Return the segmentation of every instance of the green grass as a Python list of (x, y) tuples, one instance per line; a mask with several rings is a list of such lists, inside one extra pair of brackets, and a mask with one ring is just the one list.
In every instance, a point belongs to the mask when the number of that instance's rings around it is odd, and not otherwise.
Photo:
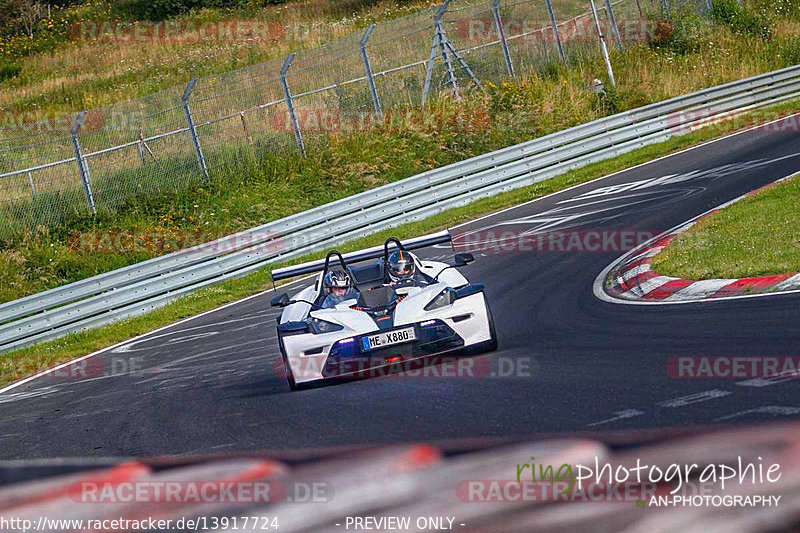
[(661, 253), (654, 258), (652, 265), (654, 270), (665, 275), (696, 280), (702, 279), (737, 278), (800, 272), (800, 178), (794, 177), (735, 203), (702, 219), (690, 229), (680, 235)]
[(95, 0), (90, 2), (79, 2), (52, 10), (50, 19), (44, 18), (36, 27), (33, 38), (18, 30), (0, 36), (0, 57), (14, 65), (13, 75), (4, 80), (0, 67), (0, 108), (17, 109), (57, 109), (67, 111), (94, 108), (135, 97), (145, 96), (175, 85), (184, 85), (189, 78), (220, 73), (285, 56), (290, 52), (313, 47), (366, 27), (371, 23), (394, 19), (429, 7), (432, 2), (425, 0), (396, 1), (392, 0), (306, 0), (281, 3), (261, 2), (240, 3), (236, 6), (196, 9), (178, 14), (169, 20), (200, 23), (240, 19), (269, 21), (284, 25), (286, 30), (282, 38), (248, 42), (229, 40), (181, 43), (117, 42), (80, 40), (69, 29), (81, 21), (103, 22), (133, 19), (130, 14), (118, 12), (119, 1)]
[[(137, 336), (190, 316), (263, 291), (271, 286), (269, 272), (265, 269), (196, 292), (150, 313), (52, 341), (0, 355), (0, 384), (7, 383), (50, 367)], [(653, 159), (704, 142), (721, 134), (717, 128), (708, 128), (652, 145), (606, 161), (599, 162), (540, 183), (476, 201), (468, 205), (450, 210), (421, 221), (405, 225), (356, 240), (339, 247), (339, 251), (346, 252), (380, 244), (389, 236), (396, 236), (402, 239), (425, 234), (445, 228), (449, 228), (482, 215), (515, 205), (649, 161)], [(776, 107), (775, 111), (786, 112), (797, 107), (797, 102)], [(321, 252), (291, 261), (297, 263), (325, 256)]]

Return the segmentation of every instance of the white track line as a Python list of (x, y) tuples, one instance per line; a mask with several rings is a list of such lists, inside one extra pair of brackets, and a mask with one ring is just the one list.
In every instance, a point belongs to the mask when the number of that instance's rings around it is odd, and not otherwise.
[(279, 286), (274, 289), (269, 289), (252, 295), (197, 314), (161, 327), (110, 346), (101, 349), (86, 355), (55, 366), (32, 376), (27, 377), (13, 383), (1, 389), (0, 394), (5, 393), (31, 381), (38, 378), (52, 373), (58, 370), (92, 357), (117, 348), (132, 342), (142, 340), (143, 338), (196, 319), (232, 306), (264, 295), (274, 291), (294, 285), (296, 283), (317, 275), (317, 274), (305, 277), (288, 284)]
[(570, 191), (580, 187), (596, 183), (620, 174), (626, 172), (669, 158), (673, 157), (746, 133), (793, 117), (800, 117), (800, 112), (788, 115), (775, 120), (749, 128), (690, 147), (629, 167), (625, 168), (595, 179), (577, 184), (561, 190), (500, 210), (454, 226), (449, 229), (454, 229), (467, 225), (529, 205), (556, 195)]

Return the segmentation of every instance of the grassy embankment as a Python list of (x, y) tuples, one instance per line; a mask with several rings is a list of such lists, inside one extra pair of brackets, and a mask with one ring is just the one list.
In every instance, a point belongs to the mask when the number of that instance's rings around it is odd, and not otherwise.
[[(268, 39), (167, 40), (159, 42), (157, 46), (145, 39), (114, 42), (101, 31), (121, 21), (135, 21), (137, 15), (163, 16), (154, 6), (167, 2), (155, 2), (150, 7), (147, 0), (112, 2), (108, 0), (74, 0), (73, 5), (62, 8), (53, 7), (48, 18), (45, 10), (31, 37), (19, 27), (12, 34), (0, 35), (0, 109), (32, 109), (67, 111), (97, 108), (132, 98), (145, 96), (172, 86), (185, 84), (189, 78), (211, 75), (285, 56), (291, 51), (317, 46), (364, 28), (372, 23), (397, 18), (434, 5), (433, 0), (269, 0), (199, 1), (177, 0), (171, 4), (215, 4), (229, 7), (195, 8), (171, 17), (170, 21), (199, 23), (241, 19), (273, 22), (285, 30), (269, 32)], [(84, 31), (92, 38), (81, 39), (81, 22), (91, 22)], [(137, 9), (124, 9), (125, 4), (140, 4)]]
[(693, 279), (738, 278), (800, 272), (800, 178), (794, 177), (741, 200), (700, 220), (686, 232), (680, 235), (661, 253), (654, 258), (652, 265), (655, 271), (670, 276)]

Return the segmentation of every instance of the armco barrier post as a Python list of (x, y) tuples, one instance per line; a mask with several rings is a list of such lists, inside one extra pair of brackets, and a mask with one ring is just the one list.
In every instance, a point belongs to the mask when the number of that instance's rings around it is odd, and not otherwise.
[(612, 88), (615, 88), (615, 81), (604, 35), (602, 31), (597, 12), (595, 7), (594, 0), (589, 0), (591, 9), (596, 26), (597, 31), (601, 46), (601, 49), (606, 66), (610, 84)]
[(376, 27), (376, 24), (371, 24), (366, 30), (359, 44), (362, 57), (364, 64), (365, 71), (374, 106), (375, 111), (382, 120), (383, 118), (383, 114), (381, 105), (378, 94), (376, 89), (374, 77), (366, 48), (366, 44), (371, 34)]
[(493, 2), (492, 11), (495, 24), (500, 40), (503, 52), (508, 75), (513, 78), (514, 74), (513, 66), (508, 47), (504, 29), (500, 12), (500, 0), (494, 0)]
[(297, 53), (292, 52), (287, 57), (280, 71), (281, 83), (284, 90), (286, 100), (289, 114), (297, 146), (304, 156), (306, 152), (301, 131), (297, 119), (292, 99), (287, 80), (287, 72), (296, 54)]
[(187, 123), (188, 128), (192, 141), (200, 169), (207, 180), (209, 175), (204, 157), (189, 104), (189, 98), (197, 80), (196, 78), (189, 79), (189, 81), (182, 96), (182, 103)]
[(83, 156), (78, 138), (78, 134), (86, 115), (86, 111), (81, 111), (78, 114), (70, 132), (76, 160), (87, 202), (92, 214), (96, 214), (96, 207), (93, 195), (88, 164)]
[(562, 60), (562, 61), (566, 62), (566, 58), (563, 49), (554, 13), (551, 0), (545, 0), (552, 29), (554, 34), (554, 38), (557, 48), (559, 54)]
[(604, 0), (608, 18), (610, 24), (618, 47), (622, 50), (623, 46), (622, 40), (617, 26), (613, 10), (610, 0)]

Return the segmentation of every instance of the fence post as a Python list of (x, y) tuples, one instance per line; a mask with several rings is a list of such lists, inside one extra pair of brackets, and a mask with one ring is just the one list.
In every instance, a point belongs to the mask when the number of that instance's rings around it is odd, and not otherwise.
[(551, 0), (545, 0), (552, 29), (554, 33), (554, 36), (558, 52), (562, 60), (562, 61), (566, 62), (565, 53), (564, 53), (554, 13)]
[(509, 51), (502, 21), (499, 10), (500, 4), (500, 0), (494, 0), (492, 9), (494, 20), (501, 44), (506, 65), (506, 69), (509, 76), (513, 78), (514, 74), (513, 66)]
[(596, 26), (598, 36), (600, 40), (602, 52), (606, 66), (610, 84), (612, 88), (615, 88), (615, 81), (611, 64), (604, 36), (602, 31), (597, 12), (595, 7), (594, 0), (589, 0), (591, 9)]
[(239, 113), (243, 128), (244, 131), (246, 135), (247, 140), (249, 144), (252, 144), (252, 140), (247, 127), (244, 110), (239, 112)]
[(31, 190), (32, 197), (35, 197), (36, 192), (35, 185), (32, 175), (32, 172), (28, 170), (27, 175), (28, 179)]
[(441, 24), (441, 19), (447, 9), (449, 4), (449, 0), (445, 0), (442, 6), (435, 16), (435, 23), (436, 31), (439, 37), (438, 40), (440, 49), (447, 74), (449, 83), (454, 94), (457, 100), (460, 100), (457, 81), (445, 40), (444, 31)]
[(209, 175), (204, 157), (197, 133), (193, 118), (189, 104), (189, 98), (197, 80), (195, 77), (189, 80), (182, 97), (182, 103), (189, 131), (197, 158), (199, 166), (206, 179), (208, 179)]
[(376, 87), (374, 78), (366, 48), (366, 44), (371, 34), (377, 25), (372, 23), (366, 30), (360, 42), (360, 49), (364, 64), (365, 71), (374, 106), (375, 111), (382, 120), (383, 118), (383, 113)]
[(307, 154), (306, 153), (301, 131), (296, 116), (294, 107), (286, 76), (289, 68), (296, 54), (297, 53), (292, 52), (287, 57), (280, 71), (281, 82), (283, 87), (294, 134), (297, 145), (303, 155)]
[(668, 0), (661, 0), (661, 3), (662, 13), (667, 19), (671, 20), (670, 8)]
[(140, 157), (141, 162), (143, 166), (146, 164), (144, 143), (143, 130), (141, 126), (140, 126), (139, 130), (138, 149)]
[(622, 40), (617, 26), (615, 18), (610, 0), (605, 0), (605, 7), (608, 15), (608, 19), (611, 25), (612, 29), (618, 48), (622, 50), (623, 46)]
[(430, 87), (432, 77), (433, 69), (435, 63), (436, 53), (438, 49), (438, 42), (439, 36), (438, 32), (435, 32), (431, 49), (428, 61), (426, 63), (426, 73), (421, 100), (421, 107), (424, 107), (426, 102)]
[(423, 92), (421, 102), (421, 106), (424, 107), (428, 96), (437, 52), (441, 44), (442, 37), (441, 32), (440, 20), (447, 8), (450, 0), (444, 0), (434, 16), (434, 36), (430, 54), (426, 67), (426, 77), (423, 88)]
[(70, 132), (74, 151), (77, 164), (88, 205), (93, 215), (96, 214), (96, 207), (93, 195), (88, 164), (83, 156), (78, 137), (78, 132), (86, 116), (86, 111), (82, 111), (77, 114), (76, 120)]

